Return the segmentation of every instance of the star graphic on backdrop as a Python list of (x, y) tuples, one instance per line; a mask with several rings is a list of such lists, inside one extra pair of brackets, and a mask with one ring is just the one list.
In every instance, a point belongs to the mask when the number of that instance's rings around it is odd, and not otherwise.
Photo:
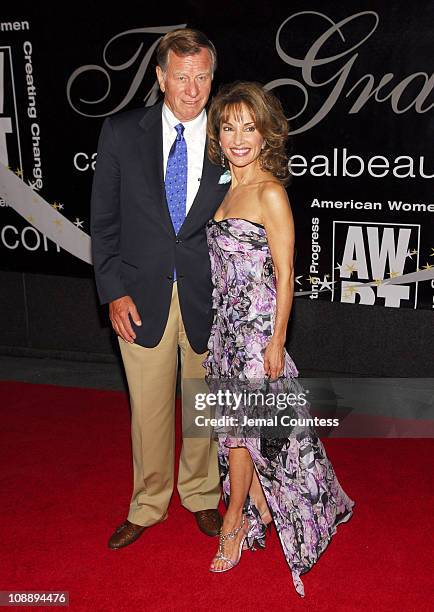
[(333, 287), (332, 286), (335, 281), (333, 281), (333, 283), (331, 281), (327, 281), (328, 274), (325, 274), (322, 281), (320, 286), (319, 291), (328, 290), (332, 290)]
[(351, 295), (358, 291), (356, 286), (349, 285), (351, 286), (347, 286), (346, 289), (350, 294)]
[(374, 279), (375, 285), (379, 286), (380, 285), (383, 283), (383, 279), (377, 278), (378, 279)]
[(356, 272), (356, 266), (353, 264), (348, 264), (346, 265), (346, 269), (349, 273), (350, 271), (350, 276), (355, 270)]
[(84, 221), (82, 221), (78, 218), (77, 217), (75, 221), (74, 222), (74, 226), (75, 224), (77, 228), (79, 228), (83, 229), (83, 225)]
[(59, 229), (62, 225), (62, 221), (60, 219), (56, 219), (52, 221), (54, 225), (55, 224)]
[(21, 169), (19, 168), (18, 167), (15, 171), (15, 173), (18, 177), (22, 178), (23, 177), (23, 173)]
[(29, 223), (34, 224), (34, 217), (30, 215), (31, 216), (26, 217), (26, 219)]
[(430, 255), (430, 257), (434, 257), (434, 249), (432, 246), (431, 249), (433, 251)]
[(57, 210), (60, 210), (60, 204), (58, 202), (54, 202), (52, 205), (53, 208)]
[(312, 275), (309, 275), (308, 280), (311, 285), (316, 283), (316, 278), (311, 276)]
[(414, 253), (415, 252), (411, 252), (408, 250), (407, 249), (406, 258), (409, 257), (411, 260), (412, 258), (412, 257)]
[(298, 280), (304, 277), (301, 275), (298, 276), (296, 276), (295, 281), (297, 284), (302, 285), (302, 283)]
[(350, 298), (351, 297), (351, 293), (350, 293), (346, 290), (342, 295), (342, 297), (346, 298)]
[(338, 269), (341, 275), (342, 273), (343, 265), (338, 263), (336, 267), (334, 268), (337, 269)]
[(428, 263), (424, 266), (422, 267), (425, 269), (430, 269), (434, 267), (434, 265), (430, 264), (427, 262)]
[(389, 278), (393, 278), (399, 276), (400, 273), (392, 270), (387, 274), (391, 277)]

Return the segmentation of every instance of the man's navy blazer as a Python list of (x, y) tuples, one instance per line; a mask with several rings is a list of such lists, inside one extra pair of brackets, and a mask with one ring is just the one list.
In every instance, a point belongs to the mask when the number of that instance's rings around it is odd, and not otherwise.
[(224, 169), (209, 162), (205, 147), (203, 169), (199, 190), (177, 236), (174, 231), (165, 196), (163, 168), (162, 102), (152, 107), (124, 112), (107, 118), (102, 126), (92, 191), (91, 218), (92, 253), (97, 289), (101, 305), (126, 295), (131, 296), (141, 317), (142, 327), (132, 324), (138, 345), (154, 348), (161, 339), (167, 322), (173, 287), (173, 273), (176, 268), (180, 307), (187, 336), (192, 347), (198, 353), (205, 352), (213, 318), (210, 261), (206, 239), (205, 226), (224, 198), (228, 185), (218, 183)]

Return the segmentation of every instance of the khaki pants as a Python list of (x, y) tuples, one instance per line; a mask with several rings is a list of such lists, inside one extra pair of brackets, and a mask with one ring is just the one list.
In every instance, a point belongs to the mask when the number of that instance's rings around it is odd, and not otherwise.
[[(181, 316), (176, 282), (174, 282), (172, 297), (167, 326), (160, 342), (155, 348), (148, 348), (135, 344), (130, 344), (119, 338), (119, 343), (128, 382), (132, 414), (131, 430), (134, 473), (134, 487), (128, 519), (132, 523), (144, 526), (149, 526), (159, 521), (167, 511), (174, 485), (174, 417), (178, 355), (178, 345), (181, 353), (181, 381), (204, 378), (205, 371), (202, 365), (205, 355), (195, 353), (188, 342)], [(208, 436), (183, 439), (179, 468), (177, 486), (183, 506), (193, 512), (204, 509), (217, 508), (220, 496), (220, 488), (217, 455), (217, 443)]]

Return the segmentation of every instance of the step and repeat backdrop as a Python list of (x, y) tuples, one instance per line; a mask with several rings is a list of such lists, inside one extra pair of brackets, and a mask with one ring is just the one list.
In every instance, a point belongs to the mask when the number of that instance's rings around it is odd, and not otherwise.
[(296, 292), (302, 299), (325, 300), (398, 308), (434, 308), (434, 273), (433, 52), (434, 4), (427, 2), (370, 2), (368, 11), (364, 2), (250, 2), (247, 10), (224, 1), (207, 6), (203, 3), (179, 2), (176, 8), (126, 1), (115, 7), (78, 3), (67, 14), (55, 6), (3, 7), (0, 23), (0, 264), (3, 269), (78, 276), (92, 275), (89, 228), (91, 184), (96, 161), (96, 147), (102, 120), (110, 114), (155, 103), (160, 97), (155, 77), (155, 49), (162, 34), (179, 27), (195, 27), (205, 32), (218, 48), (219, 60), (213, 91), (222, 83), (239, 79), (260, 81), (280, 98), (290, 123), (292, 181), (288, 189), (296, 223)]

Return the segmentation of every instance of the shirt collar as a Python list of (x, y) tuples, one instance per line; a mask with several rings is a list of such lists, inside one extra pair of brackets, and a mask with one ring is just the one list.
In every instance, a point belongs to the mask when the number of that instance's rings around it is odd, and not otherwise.
[(206, 125), (207, 118), (205, 109), (195, 118), (193, 120), (182, 122), (176, 117), (167, 105), (163, 102), (162, 113), (163, 119), (168, 127), (174, 129), (177, 124), (182, 123), (184, 126), (186, 132), (192, 133), (197, 131), (201, 131)]

